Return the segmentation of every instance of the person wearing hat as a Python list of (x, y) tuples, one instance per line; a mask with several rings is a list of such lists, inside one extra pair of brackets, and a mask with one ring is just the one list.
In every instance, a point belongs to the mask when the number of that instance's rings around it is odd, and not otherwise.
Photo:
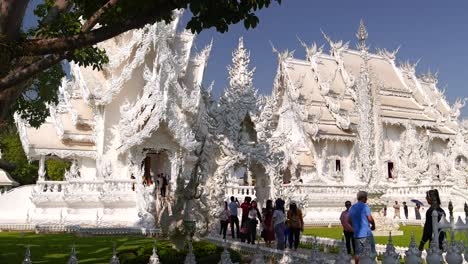
[(294, 202), (290, 203), (289, 209), (287, 213), (287, 220), (289, 231), (289, 248), (292, 249), (297, 250), (299, 243), (300, 236), (300, 232), (304, 230), (304, 225), (302, 211), (298, 208), (297, 207), (297, 203)]

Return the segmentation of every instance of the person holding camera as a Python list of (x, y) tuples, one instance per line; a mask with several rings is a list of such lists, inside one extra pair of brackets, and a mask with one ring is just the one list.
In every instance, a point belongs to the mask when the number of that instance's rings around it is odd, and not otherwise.
[[(237, 238), (235, 237), (239, 238), (240, 232), (239, 227), (238, 208), (240, 208), (240, 204), (238, 200), (238, 199), (233, 196), (230, 197), (229, 210), (230, 216), (231, 234), (233, 239)], [(234, 234), (234, 224), (236, 227), (236, 237)]]
[(359, 191), (357, 194), (357, 198), (358, 202), (353, 205), (349, 210), (349, 218), (354, 231), (355, 247), (355, 263), (358, 264), (359, 262), (360, 256), (366, 243), (370, 243), (371, 248), (371, 252), (376, 256), (375, 241), (371, 230), (375, 230), (375, 223), (370, 210), (369, 206), (366, 204), (368, 195), (366, 191)]

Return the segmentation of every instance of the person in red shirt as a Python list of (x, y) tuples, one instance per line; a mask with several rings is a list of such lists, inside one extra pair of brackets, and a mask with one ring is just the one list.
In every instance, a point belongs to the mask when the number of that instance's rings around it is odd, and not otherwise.
[(346, 210), (341, 213), (340, 220), (343, 228), (343, 232), (345, 237), (346, 243), (347, 253), (351, 255), (351, 242), (352, 244), (353, 252), (355, 252), (354, 232), (351, 223), (350, 225), (349, 214), (349, 209), (351, 206), (351, 202), (346, 200), (345, 204)]
[(245, 242), (248, 231), (247, 221), (248, 219), (248, 213), (251, 208), (251, 197), (247, 196), (246, 196), (243, 203), (240, 206), (242, 210), (241, 225), (241, 242)]

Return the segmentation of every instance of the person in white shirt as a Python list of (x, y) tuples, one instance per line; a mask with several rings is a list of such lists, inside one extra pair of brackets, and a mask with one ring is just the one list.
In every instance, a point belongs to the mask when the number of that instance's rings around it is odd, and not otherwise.
[[(237, 237), (238, 239), (240, 234), (239, 227), (238, 208), (240, 208), (240, 204), (238, 200), (233, 196), (230, 197), (231, 202), (229, 203), (230, 221), (232, 238), (234, 239)], [(236, 225), (236, 236), (234, 234), (234, 225)]]
[(277, 247), (278, 250), (284, 250), (285, 248), (285, 238), (284, 231), (286, 227), (285, 224), (286, 219), (284, 207), (285, 202), (281, 199), (277, 199), (275, 202), (275, 210), (273, 214), (273, 222)]

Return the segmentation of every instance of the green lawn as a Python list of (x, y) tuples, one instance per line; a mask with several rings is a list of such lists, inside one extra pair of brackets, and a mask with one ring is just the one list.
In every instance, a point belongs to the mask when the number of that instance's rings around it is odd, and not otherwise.
[[(34, 264), (45, 263), (55, 264), (60, 263), (67, 263), (70, 256), (72, 244), (75, 243), (77, 257), (80, 264), (88, 263), (99, 264), (105, 264), (109, 263), (112, 253), (113, 242), (116, 242), (118, 255), (121, 264), (146, 264), (151, 254), (154, 240), (150, 238), (126, 236), (111, 236), (79, 237), (72, 234), (42, 234), (11, 232), (0, 233), (0, 264), (21, 263), (24, 257), (26, 245), (30, 244), (31, 258)], [(198, 263), (218, 263), (222, 252), (223, 248), (207, 242), (201, 241), (193, 242), (193, 250)], [(170, 264), (179, 264), (183, 263), (187, 252), (186, 250), (176, 250), (171, 242), (164, 240), (157, 240), (158, 253), (161, 263)], [(242, 257), (238, 252), (231, 251), (231, 259), (235, 262), (241, 262)]]
[[(393, 244), (396, 246), (408, 247), (411, 239), (411, 233), (414, 232), (415, 238), (418, 246), (422, 236), (423, 226), (400, 226), (400, 229), (405, 233), (401, 236), (393, 236)], [(325, 237), (337, 239), (341, 239), (342, 235), (342, 227), (333, 227), (329, 228), (325, 227), (321, 227), (319, 228), (305, 228), (304, 233), (306, 235), (316, 236), (321, 237)], [(376, 243), (379, 244), (387, 244), (388, 240), (388, 237), (375, 237)], [(464, 235), (459, 232), (456, 236), (457, 240), (463, 239)]]
[(66, 263), (70, 255), (72, 243), (75, 243), (77, 255), (80, 263), (108, 263), (112, 255), (112, 250), (113, 242), (116, 242), (118, 252), (119, 251), (130, 249), (137, 249), (146, 246), (151, 246), (154, 240), (150, 239), (137, 237), (80, 237), (70, 234), (40, 234), (28, 233), (4, 232), (0, 234), (0, 263), (21, 263), (24, 256), (26, 244), (30, 244), (30, 247), (33, 263)]

